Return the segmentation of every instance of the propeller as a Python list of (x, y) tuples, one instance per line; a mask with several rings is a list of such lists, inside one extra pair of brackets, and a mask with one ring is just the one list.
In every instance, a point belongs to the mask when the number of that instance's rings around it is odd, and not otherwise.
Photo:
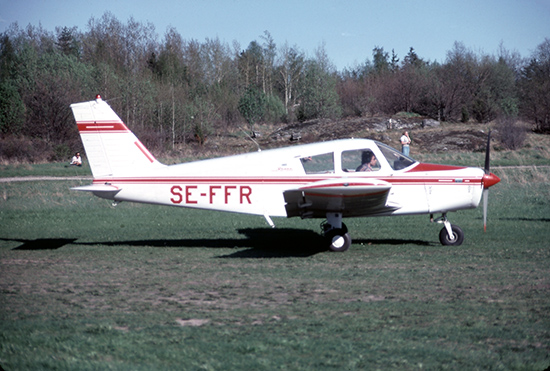
[(483, 181), (483, 216), (484, 231), (486, 231), (488, 206), (489, 188), (500, 181), (500, 178), (490, 172), (490, 147), (491, 131), (489, 130), (487, 142), (485, 162)]
[(484, 232), (486, 232), (487, 226), (487, 218), (488, 202), (489, 190), (486, 188), (484, 188), (483, 193), (483, 220)]

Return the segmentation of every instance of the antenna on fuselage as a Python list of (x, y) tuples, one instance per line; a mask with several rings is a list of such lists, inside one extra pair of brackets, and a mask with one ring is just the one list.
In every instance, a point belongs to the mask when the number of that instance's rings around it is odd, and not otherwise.
[(240, 127), (239, 127), (243, 133), (246, 133), (244, 134), (248, 136), (247, 137), (253, 141), (256, 145), (258, 149), (258, 152), (261, 152), (261, 150), (260, 146), (245, 130)]

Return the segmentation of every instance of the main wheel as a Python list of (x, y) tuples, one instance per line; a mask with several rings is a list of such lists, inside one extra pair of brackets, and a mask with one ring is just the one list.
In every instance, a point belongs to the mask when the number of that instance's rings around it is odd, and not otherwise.
[(462, 244), (464, 240), (464, 234), (460, 227), (455, 225), (451, 225), (451, 227), (454, 238), (453, 240), (450, 240), (447, 230), (445, 227), (440, 231), (439, 238), (442, 245), (451, 246), (458, 246)]
[(343, 229), (332, 229), (325, 234), (325, 236), (328, 240), (330, 250), (336, 252), (343, 252), (348, 250), (351, 244), (351, 238), (349, 234)]
[[(329, 231), (334, 230), (338, 230), (325, 221), (326, 222), (321, 223), (321, 227), (323, 235), (326, 236)], [(345, 223), (342, 222), (341, 225), (341, 232), (343, 233), (347, 233), (348, 231), (348, 229)]]

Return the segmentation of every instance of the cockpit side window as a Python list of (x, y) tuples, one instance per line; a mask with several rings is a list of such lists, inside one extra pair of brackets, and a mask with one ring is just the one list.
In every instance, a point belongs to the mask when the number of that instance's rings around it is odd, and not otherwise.
[(416, 161), (411, 158), (392, 148), (381, 143), (377, 143), (380, 150), (393, 170), (400, 170), (410, 166), (416, 162)]
[(300, 159), (306, 173), (307, 174), (317, 174), (334, 173), (334, 157), (332, 152), (324, 154), (313, 156), (304, 157)]
[(341, 157), (342, 170), (345, 172), (374, 171), (380, 170), (380, 165), (371, 149), (361, 149), (359, 150), (355, 150), (343, 151)]

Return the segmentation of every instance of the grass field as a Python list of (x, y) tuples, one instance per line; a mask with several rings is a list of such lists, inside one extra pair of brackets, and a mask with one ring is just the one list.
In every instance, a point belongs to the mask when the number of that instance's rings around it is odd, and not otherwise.
[(488, 233), (483, 233), (480, 209), (449, 214), (452, 222), (461, 226), (467, 237), (461, 247), (442, 247), (437, 240), (441, 225), (430, 224), (427, 216), (345, 220), (355, 241), (347, 253), (331, 253), (320, 250), (319, 220), (274, 219), (278, 228), (272, 231), (261, 217), (121, 203), (114, 209), (107, 201), (67, 189), (88, 181), (57, 181), (0, 183), (0, 365), (7, 370), (40, 369), (106, 369), (139, 370), (164, 369), (210, 370), (333, 369), (454, 369), (543, 370), (550, 366), (550, 170), (531, 168), (494, 170), (504, 181), (491, 189)]

